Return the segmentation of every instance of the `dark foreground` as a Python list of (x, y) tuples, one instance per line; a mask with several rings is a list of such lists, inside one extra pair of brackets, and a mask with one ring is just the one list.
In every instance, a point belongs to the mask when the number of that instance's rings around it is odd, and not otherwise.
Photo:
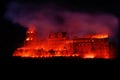
[(76, 57), (67, 57), (69, 58), (65, 57), (60, 57), (46, 58), (37, 58), (39, 59), (33, 58), (27, 58), (15, 57), (11, 57), (13, 58), (9, 58), (5, 60), (1, 60), (0, 63), (1, 64), (36, 64), (34, 65), (38, 64), (42, 65), (49, 64), (76, 64), (74, 65), (78, 64), (76, 65), (81, 64), (95, 64), (110, 65), (116, 65), (117, 64), (118, 66), (119, 62), (117, 59), (110, 60), (108, 59), (83, 59)]

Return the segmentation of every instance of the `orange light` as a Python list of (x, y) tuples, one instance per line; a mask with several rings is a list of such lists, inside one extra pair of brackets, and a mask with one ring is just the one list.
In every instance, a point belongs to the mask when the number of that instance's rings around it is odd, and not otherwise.
[(91, 59), (95, 58), (95, 55), (93, 54), (87, 54), (82, 58), (91, 58)]
[(26, 41), (29, 41), (30, 39), (31, 38), (27, 38)]
[(100, 34), (96, 35), (93, 35), (92, 38), (108, 38), (109, 37), (108, 34)]
[(33, 38), (26, 38), (26, 41), (33, 40)]

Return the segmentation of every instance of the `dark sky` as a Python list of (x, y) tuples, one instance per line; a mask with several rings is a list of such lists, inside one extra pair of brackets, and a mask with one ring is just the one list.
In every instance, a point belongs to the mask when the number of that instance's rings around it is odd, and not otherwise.
[(90, 10), (88, 11), (95, 10), (99, 10), (97, 11), (101, 10), (108, 11), (113, 11), (113, 12), (119, 9), (119, 4), (116, 3), (118, 2), (111, 1), (107, 2), (103, 1), (87, 1), (89, 2), (82, 0), (33, 0), (35, 1), (31, 0), (12, 0), (14, 1), (18, 1), (22, 3), (33, 3), (37, 4), (52, 3), (56, 3), (56, 4), (61, 6), (65, 8), (67, 8), (73, 10), (81, 10), (79, 9), (84, 10)]
[(50, 3), (54, 3), (64, 8), (64, 9), (68, 9), (72, 11), (85, 11), (92, 12), (99, 11), (110, 12), (119, 14), (119, 10), (120, 4), (119, 6), (118, 2), (113, 1), (113, 0), (108, 2), (106, 1), (91, 1), (77, 0), (5, 0), (1, 2), (1, 5), (5, 5), (6, 4), (7, 6), (7, 3), (12, 2), (13, 2), (28, 3), (42, 5), (43, 4)]
[[(107, 33), (111, 35), (109, 36), (113, 36), (117, 33), (112, 33), (115, 32), (117, 29), (118, 31), (118, 19), (115, 15), (111, 14), (109, 10), (110, 10), (111, 7), (111, 12), (116, 9), (114, 9), (116, 5), (115, 6), (113, 5), (100, 4), (90, 3), (83, 3), (82, 1), (76, 0), (65, 0), (57, 1), (53, 0), (35, 1), (34, 2), (28, 1), (30, 2), (18, 0), (16, 1), (12, 1), (8, 3), (6, 13), (5, 11), (5, 16), (8, 20), (9, 19), (14, 22), (17, 22), (24, 26), (29, 27), (29, 25), (33, 24), (37, 29), (39, 33), (40, 37), (47, 37), (48, 34), (52, 31), (63, 31), (68, 32), (71, 36), (75, 31), (76, 33), (77, 34), (81, 33), (86, 34), (91, 32), (100, 33)], [(112, 7), (114, 6), (114, 8)], [(80, 35), (76, 35), (78, 36)], [(106, 5), (106, 8), (105, 6)]]
[[(113, 1), (105, 2), (101, 1), (91, 2), (93, 1), (86, 2), (83, 0), (3, 0), (5, 1), (0, 4), (2, 4), (1, 11), (1, 15), (3, 18), (5, 14), (6, 15), (9, 16), (13, 18), (11, 21), (13, 21), (15, 20), (13, 19), (18, 19), (16, 20), (15, 21), (19, 22), (18, 20), (20, 17), (22, 18), (24, 15), (24, 19), (25, 18), (29, 17), (27, 16), (31, 14), (34, 16), (35, 15), (37, 15), (32, 13), (36, 13), (35, 12), (37, 13), (37, 10), (39, 10), (43, 9), (45, 14), (44, 15), (49, 17), (50, 19), (52, 18), (48, 16), (53, 16), (56, 22), (56, 24), (63, 24), (65, 21), (64, 16), (60, 14), (59, 16), (59, 11), (64, 12), (66, 11), (70, 13), (87, 13), (91, 15), (91, 14), (94, 15), (101, 13), (106, 13), (111, 14), (112, 12), (113, 16), (117, 16), (118, 19), (119, 17), (118, 18), (119, 14), (119, 9), (120, 5)], [(11, 10), (11, 5), (13, 5), (14, 8), (12, 9)], [(11, 4), (13, 3), (12, 2), (16, 3), (20, 3), (18, 4)], [(30, 16), (29, 19), (30, 20), (32, 20)], [(18, 8), (16, 8), (14, 7), (18, 6)], [(22, 21), (26, 22), (27, 21), (21, 20)], [(47, 9), (46, 11), (44, 10)], [(40, 13), (39, 11), (38, 13)], [(25, 24), (24, 26), (26, 26)], [(110, 3), (111, 2), (113, 3)], [(44, 7), (46, 8), (43, 8)]]

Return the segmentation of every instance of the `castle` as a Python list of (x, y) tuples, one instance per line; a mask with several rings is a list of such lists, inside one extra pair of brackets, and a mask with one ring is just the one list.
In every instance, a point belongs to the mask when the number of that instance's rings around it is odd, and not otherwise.
[(40, 39), (36, 36), (36, 34), (37, 36), (36, 31), (34, 27), (30, 27), (27, 32), (26, 34), (27, 36), (23, 47), (19, 48), (14, 52), (13, 56), (30, 57), (36, 58), (43, 57), (58, 57), (56, 56), (70, 57), (70, 56), (74, 57), (74, 56), (82, 58), (103, 58), (107, 59), (111, 57), (109, 46), (109, 38), (108, 34), (97, 34), (93, 35), (85, 36), (81, 38), (80, 38), (76, 36), (75, 36), (71, 39), (70, 39), (68, 34), (66, 33), (68, 32), (51, 32), (48, 37), (48, 39), (44, 40)]

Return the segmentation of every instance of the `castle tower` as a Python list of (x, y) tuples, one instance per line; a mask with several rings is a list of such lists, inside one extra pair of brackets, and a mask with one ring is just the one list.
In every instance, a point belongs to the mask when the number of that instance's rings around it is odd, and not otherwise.
[(37, 37), (36, 39), (36, 30), (34, 25), (30, 25), (27, 32), (26, 31), (26, 36), (27, 36), (25, 41), (25, 45), (31, 44), (31, 43), (36, 41)]

